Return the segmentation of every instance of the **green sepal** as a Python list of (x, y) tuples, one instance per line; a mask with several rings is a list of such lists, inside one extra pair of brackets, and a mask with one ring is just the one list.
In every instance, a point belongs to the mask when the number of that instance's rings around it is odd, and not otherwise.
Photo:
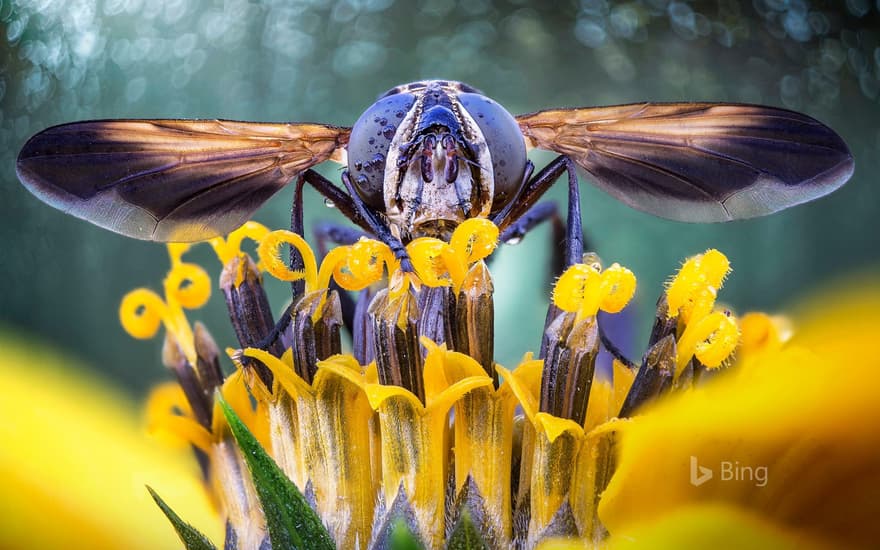
[(216, 548), (205, 535), (187, 523), (165, 503), (163, 499), (149, 486), (146, 487), (156, 503), (172, 524), (182, 542), (187, 550), (216, 550)]
[(452, 531), (447, 541), (446, 550), (487, 550), (491, 547), (483, 538), (479, 530), (472, 520), (471, 515), (467, 508), (463, 507)]
[(391, 550), (423, 550), (424, 548), (419, 539), (412, 531), (407, 524), (405, 520), (401, 519), (394, 520), (389, 539), (389, 546)]
[(302, 494), (265, 451), (256, 439), (218, 392), (217, 398), (231, 431), (241, 450), (250, 471), (252, 479), (266, 519), (269, 536), (273, 550), (299, 549), (323, 549), (334, 550), (335, 546), (329, 534)]

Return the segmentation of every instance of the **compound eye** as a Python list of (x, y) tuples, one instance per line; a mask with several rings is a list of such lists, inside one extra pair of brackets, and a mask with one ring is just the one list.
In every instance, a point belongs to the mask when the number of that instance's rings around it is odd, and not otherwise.
[(384, 211), (384, 198), (383, 191), (385, 167), (391, 143), (401, 123), (415, 102), (414, 94), (399, 93), (379, 99), (364, 112), (352, 128), (348, 146), (348, 168), (356, 191), (369, 207), (379, 211)]
[(518, 124), (512, 115), (498, 103), (478, 93), (463, 93), (458, 96), (459, 101), (474, 119), (483, 134), (490, 154), (494, 172), (494, 194), (491, 212), (496, 214), (514, 197), (521, 187), (527, 160), (524, 138)]

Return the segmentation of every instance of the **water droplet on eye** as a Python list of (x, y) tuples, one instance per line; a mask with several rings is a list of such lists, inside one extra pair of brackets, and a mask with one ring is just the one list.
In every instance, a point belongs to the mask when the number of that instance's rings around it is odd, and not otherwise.
[(382, 126), (384, 126), (388, 123), (387, 118), (383, 117), (377, 120), (377, 123)]
[(385, 157), (382, 153), (378, 153), (373, 156), (373, 157), (371, 161), (373, 164), (380, 164), (385, 161)]
[(405, 112), (402, 110), (398, 110), (394, 113), (396, 118), (402, 118), (405, 116)]
[(522, 241), (522, 237), (518, 235), (517, 235), (510, 238), (505, 241), (505, 244), (512, 246), (514, 246), (518, 244)]
[(391, 125), (390, 125), (383, 127), (382, 135), (387, 139), (391, 139), (393, 138), (396, 131), (396, 127)]
[(329, 199), (328, 198), (324, 198), (323, 201), (325, 207), (330, 208), (335, 208), (335, 203)]
[(375, 144), (375, 140), (376, 141), (374, 137), (370, 137), (368, 140), (368, 143), (371, 145)]

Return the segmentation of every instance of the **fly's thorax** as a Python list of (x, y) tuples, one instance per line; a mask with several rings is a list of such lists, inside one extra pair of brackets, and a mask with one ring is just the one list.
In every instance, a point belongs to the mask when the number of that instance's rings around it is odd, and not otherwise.
[(418, 94), (416, 102), (401, 124), (391, 143), (385, 169), (384, 200), (385, 214), (390, 224), (397, 227), (401, 234), (414, 236), (441, 235), (465, 220), (474, 217), (487, 217), (491, 209), (494, 187), (491, 156), (482, 132), (474, 119), (460, 103), (457, 94), (451, 93), (436, 83), (430, 83)]

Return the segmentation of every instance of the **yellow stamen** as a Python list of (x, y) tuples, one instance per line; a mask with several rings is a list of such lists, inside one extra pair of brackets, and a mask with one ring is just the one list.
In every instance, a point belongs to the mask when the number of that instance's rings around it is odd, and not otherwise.
[(411, 258), (417, 274), (422, 282), (428, 286), (435, 287), (452, 285), (455, 292), (459, 291), (462, 283), (471, 265), (489, 256), (497, 248), (498, 228), (491, 221), (480, 218), (472, 218), (459, 225), (452, 234), (449, 244), (434, 238), (421, 238), (413, 240), (406, 248)]
[(739, 340), (739, 330), (735, 319), (724, 312), (716, 311), (698, 320), (693, 321), (688, 324), (677, 344), (676, 373), (680, 372), (687, 364), (691, 357), (696, 356), (705, 367), (716, 368), (733, 352)]
[(451, 237), (450, 245), (465, 264), (470, 265), (489, 256), (496, 249), (499, 233), (498, 227), (490, 221), (482, 218), (472, 218), (465, 221), (456, 228)]
[(166, 295), (166, 299), (172, 299), (186, 309), (196, 309), (205, 305), (210, 298), (211, 290), (211, 281), (209, 275), (199, 265), (180, 262), (173, 265), (164, 283)]
[(129, 292), (124, 296), (119, 309), (119, 317), (124, 330), (133, 337), (139, 339), (150, 339), (158, 332), (160, 325), (164, 320), (167, 324), (169, 315), (168, 309), (164, 301), (153, 291), (143, 288), (139, 288)]
[(416, 272), (423, 283), (430, 287), (450, 286), (451, 282), (443, 255), (443, 250), (449, 246), (438, 238), (422, 237), (413, 240), (406, 246)]
[(730, 271), (730, 264), (725, 255), (714, 249), (709, 249), (705, 253), (691, 257), (684, 263), (679, 271), (667, 288), (668, 317), (673, 317), (679, 314), (684, 322), (688, 322), (692, 315), (702, 316), (707, 314), (714, 308), (714, 301), (718, 290), (723, 284), (724, 279)]
[(362, 238), (353, 245), (345, 247), (339, 247), (329, 252), (322, 263), (318, 279), (320, 285), (329, 285), (330, 274), (343, 289), (355, 291), (365, 288), (379, 281), (383, 278), (386, 268), (390, 274), (396, 270), (397, 262), (388, 246), (376, 240)]
[[(258, 248), (258, 254), (261, 263), (270, 274), (280, 280), (290, 282), (304, 279), (308, 291), (318, 290), (318, 270), (315, 255), (304, 239), (299, 235), (287, 230), (278, 230), (270, 233), (263, 238)], [(279, 248), (283, 244), (287, 244), (295, 248), (302, 256), (304, 267), (302, 271), (292, 271), (281, 257)]]
[(183, 262), (181, 256), (190, 249), (190, 245), (183, 243), (169, 243), (167, 247), (171, 263), (171, 268), (163, 283), (165, 300), (154, 292), (143, 288), (135, 289), (124, 296), (119, 309), (120, 322), (125, 330), (135, 338), (144, 339), (153, 337), (159, 329), (160, 323), (165, 325), (166, 330), (173, 335), (189, 362), (195, 366), (197, 360), (192, 329), (182, 309), (201, 308), (210, 297), (211, 289), (210, 277), (200, 266)]
[(219, 237), (213, 238), (208, 241), (214, 250), (220, 262), (224, 265), (238, 255), (242, 253), (241, 246), (244, 239), (249, 239), (259, 244), (269, 233), (269, 229), (257, 222), (249, 221), (229, 234), (226, 239)]
[(555, 285), (552, 298), (555, 305), (564, 311), (577, 312), (576, 322), (596, 315), (599, 309), (611, 313), (616, 313), (622, 310), (631, 299), (636, 289), (636, 279), (631, 271), (616, 263), (600, 273), (594, 265), (576, 264), (568, 268), (559, 279)]

